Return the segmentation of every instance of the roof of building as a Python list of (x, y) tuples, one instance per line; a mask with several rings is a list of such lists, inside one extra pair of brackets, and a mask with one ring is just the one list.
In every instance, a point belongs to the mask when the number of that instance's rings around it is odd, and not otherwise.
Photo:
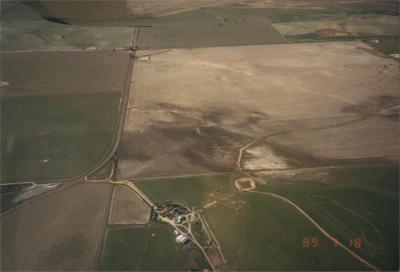
[(181, 234), (177, 236), (175, 240), (177, 243), (185, 243), (189, 238), (186, 236)]

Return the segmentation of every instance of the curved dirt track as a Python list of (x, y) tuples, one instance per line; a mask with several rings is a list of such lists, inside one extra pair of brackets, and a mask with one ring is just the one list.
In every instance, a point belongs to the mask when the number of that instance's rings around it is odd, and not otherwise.
[(380, 269), (375, 266), (364, 259), (358, 255), (350, 249), (344, 245), (332, 236), (326, 231), (313, 219), (302, 209), (294, 203), (288, 199), (278, 195), (272, 193), (256, 191), (254, 191), (250, 193), (254, 193), (261, 194), (276, 198), (288, 204), (299, 212), (321, 232), (324, 236), (330, 240), (335, 243), (340, 247), (346, 252), (361, 263), (370, 269), (374, 271), (380, 271)]

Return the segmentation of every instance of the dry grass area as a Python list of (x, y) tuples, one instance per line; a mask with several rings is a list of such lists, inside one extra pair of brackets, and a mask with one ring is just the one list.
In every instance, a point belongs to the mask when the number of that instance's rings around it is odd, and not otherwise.
[(50, 193), (26, 202), (20, 206), (2, 215), (1, 220), (1, 271), (53, 271), (62, 270), (87, 271), (94, 270), (101, 248), (106, 222), (112, 187), (110, 184), (97, 184), (81, 183), (62, 187)]
[(321, 161), (321, 159), (329, 160), (329, 159), (341, 161), (350, 160), (356, 160), (369, 162), (375, 159), (380, 159), (390, 161), (394, 161), (398, 160), (399, 152), (399, 126), (397, 121), (386, 118), (379, 117), (375, 117), (367, 120), (358, 122), (351, 125), (342, 126), (318, 130), (314, 130), (303, 132), (293, 132), (283, 135), (270, 138), (270, 142), (282, 146), (286, 149), (313, 157), (316, 162)]
[[(294, 157), (302, 160), (312, 158), (331, 162), (339, 160), (343, 163), (370, 160), (398, 160), (398, 140), (399, 64), (391, 59), (376, 56), (356, 47), (367, 45), (357, 42), (339, 42), (335, 43), (317, 43), (193, 49), (178, 49), (158, 51), (139, 51), (141, 55), (152, 54), (150, 62), (136, 62), (134, 74), (135, 85), (121, 148), (119, 177), (143, 177), (191, 174), (231, 170), (235, 168), (239, 149), (252, 141), (264, 140), (267, 144), (271, 143), (285, 157)], [(263, 160), (262, 156), (257, 155), (258, 160)]]
[(108, 223), (111, 224), (145, 224), (148, 222), (150, 214), (150, 209), (137, 194), (137, 193), (132, 190), (126, 186), (118, 185), (114, 189), (113, 197), (112, 202)]

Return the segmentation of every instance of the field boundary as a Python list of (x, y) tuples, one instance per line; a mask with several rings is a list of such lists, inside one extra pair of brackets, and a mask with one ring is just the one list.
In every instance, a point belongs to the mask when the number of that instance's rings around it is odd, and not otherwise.
[[(129, 62), (128, 69), (125, 81), (125, 86), (121, 94), (119, 106), (119, 120), (117, 120), (117, 124), (114, 129), (113, 138), (103, 157), (96, 162), (95, 162), (93, 166), (89, 168), (82, 173), (76, 176), (68, 178), (63, 179), (41, 180), (41, 182), (62, 183), (66, 183), (76, 181), (83, 179), (87, 176), (93, 174), (103, 167), (114, 155), (118, 149), (121, 136), (124, 131), (126, 116), (129, 100), (129, 99), (133, 84), (132, 79), (134, 63), (136, 52), (134, 48), (132, 51), (119, 51), (129, 53), (127, 57), (130, 57)], [(24, 181), (10, 182), (0, 183), (0, 185), (5, 185), (26, 184), (30, 183), (37, 182), (35, 179), (31, 181)], [(138, 36), (139, 28), (134, 28), (133, 40), (132, 41), (133, 49), (135, 45)], [(88, 53), (95, 52), (95, 50), (91, 51), (89, 49)], [(61, 50), (55, 52), (66, 52)]]

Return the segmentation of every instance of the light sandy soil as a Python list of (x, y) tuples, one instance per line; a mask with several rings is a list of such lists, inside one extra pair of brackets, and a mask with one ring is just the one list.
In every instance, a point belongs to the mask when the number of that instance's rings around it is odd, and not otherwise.
[(117, 185), (114, 189), (112, 203), (108, 220), (109, 224), (145, 224), (148, 222), (150, 214), (150, 209), (136, 193), (132, 190), (126, 186), (121, 185)]
[(275, 154), (272, 149), (267, 146), (256, 146), (250, 148), (245, 151), (245, 155), (247, 158), (245, 161), (243, 169), (248, 170), (271, 169), (283, 169), (288, 167), (285, 158), (282, 157)]
[[(398, 113), (394, 109), (399, 103), (399, 64), (391, 59), (378, 57), (357, 47), (367, 45), (357, 42), (318, 43), (211, 48), (140, 51), (139, 55), (152, 54), (150, 62), (136, 62), (134, 72), (134, 87), (130, 102), (131, 109), (127, 118), (126, 127), (120, 150), (119, 177), (143, 177), (194, 174), (212, 171), (234, 170), (239, 149), (251, 141), (261, 138), (270, 141), (287, 155), (303, 158), (318, 156), (316, 160), (340, 160), (344, 163), (356, 160), (397, 159), (399, 147), (394, 141), (398, 135)], [(295, 137), (287, 138), (293, 133), (309, 133), (293, 141)]]
[(36, 184), (24, 190), (15, 197), (16, 198), (11, 201), (16, 202), (22, 201), (27, 199), (32, 198), (39, 195), (54, 189), (60, 184), (50, 184), (36, 185)]
[(277, 170), (259, 171), (256, 174), (256, 176), (261, 178), (256, 180), (259, 183), (265, 184), (268, 183), (291, 184), (314, 183), (319, 183), (328, 184), (334, 181), (334, 179), (329, 172), (330, 168), (320, 168), (315, 168), (288, 169)]
[(77, 271), (95, 271), (97, 258), (100, 252), (111, 195), (112, 186), (108, 184), (97, 184), (81, 183), (62, 190), (57, 189), (51, 193), (27, 202), (1, 216), (1, 271), (8, 271), (66, 271), (70, 270)]

